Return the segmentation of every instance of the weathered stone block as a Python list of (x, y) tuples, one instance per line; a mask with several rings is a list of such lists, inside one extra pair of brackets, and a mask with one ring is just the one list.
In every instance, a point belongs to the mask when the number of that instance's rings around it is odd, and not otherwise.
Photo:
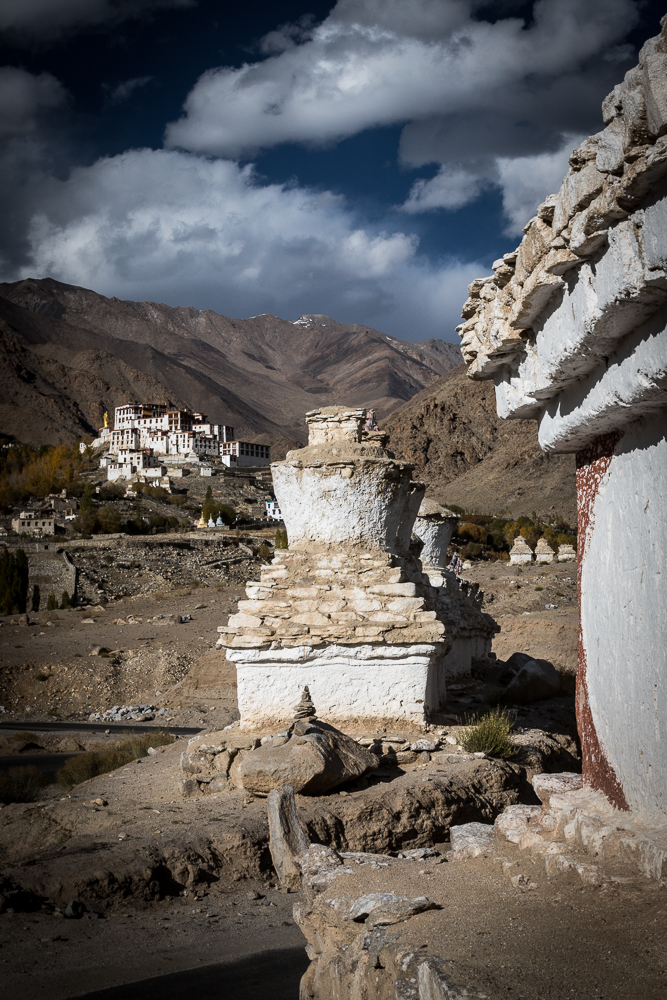
[(643, 80), (646, 105), (646, 113), (649, 129), (654, 136), (659, 136), (667, 132), (667, 55), (663, 53), (655, 53), (645, 58), (643, 70)]
[(404, 583), (396, 583), (380, 585), (373, 585), (368, 588), (369, 593), (387, 596), (416, 597), (416, 583), (406, 582)]
[(388, 602), (386, 606), (387, 610), (400, 614), (411, 614), (412, 612), (421, 610), (424, 605), (424, 597), (414, 597), (412, 598), (399, 598)]
[(228, 628), (241, 628), (246, 627), (250, 628), (262, 626), (262, 618), (255, 615), (248, 614), (240, 612), (229, 617)]
[(316, 611), (309, 612), (296, 613), (292, 615), (292, 622), (299, 624), (304, 624), (310, 626), (328, 626), (330, 623), (329, 617)]
[(604, 182), (604, 176), (597, 168), (595, 163), (591, 161), (580, 171), (571, 171), (566, 177), (559, 192), (554, 212), (553, 229), (553, 234), (558, 235), (567, 225), (574, 214), (586, 207), (601, 190)]

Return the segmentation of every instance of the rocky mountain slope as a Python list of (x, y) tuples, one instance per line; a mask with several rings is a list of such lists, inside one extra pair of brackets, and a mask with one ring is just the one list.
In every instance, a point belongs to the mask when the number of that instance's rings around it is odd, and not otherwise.
[(211, 419), (233, 425), (239, 436), (269, 435), (272, 443), (305, 439), (304, 413), (319, 406), (343, 403), (373, 407), (383, 417), (461, 362), (459, 346), (434, 339), (423, 343), (406, 342), (361, 325), (346, 325), (322, 315), (303, 316), (292, 323), (269, 314), (246, 319), (231, 319), (210, 311), (145, 302), (122, 301), (46, 278), (0, 284), (0, 426), (4, 432), (29, 443), (58, 443), (95, 430), (101, 425), (103, 411), (132, 399), (161, 402), (203, 410)]
[(559, 513), (571, 524), (576, 523), (575, 455), (546, 455), (540, 449), (537, 437), (537, 423), (532, 420), (503, 420), (497, 416), (493, 383), (473, 381), (467, 377), (465, 364), (450, 371), (389, 416), (382, 425), (389, 435), (389, 447), (400, 458), (414, 462), (419, 476), (427, 483), (428, 494), (440, 502), (457, 504), (483, 513), (509, 509), (515, 517), (535, 511), (542, 516)]

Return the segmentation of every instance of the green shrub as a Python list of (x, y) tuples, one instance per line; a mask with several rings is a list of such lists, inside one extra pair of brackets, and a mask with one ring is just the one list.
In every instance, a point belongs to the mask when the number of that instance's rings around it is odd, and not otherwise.
[(99, 530), (103, 533), (119, 533), (122, 529), (121, 520), (119, 511), (114, 506), (105, 506), (100, 509), (97, 516), (99, 524)]
[(287, 533), (286, 529), (277, 529), (275, 536), (275, 549), (288, 549), (288, 540)]
[(35, 801), (46, 784), (48, 780), (38, 769), (35, 765), (26, 765), (0, 770), (0, 801), (6, 804), (14, 802), (18, 803)]
[(540, 586), (536, 586), (534, 589), (539, 592), (544, 590), (544, 587)]
[(271, 557), (272, 554), (270, 546), (264, 541), (260, 546), (258, 550), (258, 555), (263, 559), (268, 561)]
[(32, 599), (31, 604), (31, 609), (34, 613), (39, 611), (41, 597), (39, 584), (35, 584), (33, 587)]
[(511, 734), (514, 724), (514, 718), (505, 710), (497, 707), (480, 716), (472, 716), (466, 719), (467, 728), (461, 737), (459, 742), (463, 749), (469, 753), (483, 752), (490, 756), (505, 759), (515, 755), (516, 749)]
[(112, 771), (129, 763), (133, 760), (146, 756), (148, 747), (156, 747), (173, 743), (175, 738), (168, 733), (157, 730), (153, 733), (148, 733), (121, 741), (101, 751), (88, 751), (70, 759), (56, 774), (56, 781), (67, 788), (97, 776)]
[(46, 611), (51, 611), (58, 609), (58, 604), (56, 598), (54, 594), (49, 594), (47, 601)]
[(61, 600), (60, 609), (66, 609), (71, 607), (71, 600), (68, 591), (64, 590), (61, 596)]

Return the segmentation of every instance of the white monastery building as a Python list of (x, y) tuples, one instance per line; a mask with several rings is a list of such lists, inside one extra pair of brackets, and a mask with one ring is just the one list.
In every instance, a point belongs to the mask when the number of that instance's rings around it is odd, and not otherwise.
[(106, 446), (107, 450), (100, 463), (105, 468), (109, 480), (125, 478), (138, 474), (156, 479), (164, 476), (166, 470), (161, 461), (163, 456), (171, 461), (196, 461), (222, 458), (222, 463), (231, 468), (265, 466), (270, 464), (270, 446), (234, 440), (234, 428), (209, 422), (205, 414), (200, 412), (170, 408), (162, 404), (144, 404), (134, 403), (116, 407), (113, 429), (106, 426), (100, 430), (100, 435), (93, 443), (93, 447)]

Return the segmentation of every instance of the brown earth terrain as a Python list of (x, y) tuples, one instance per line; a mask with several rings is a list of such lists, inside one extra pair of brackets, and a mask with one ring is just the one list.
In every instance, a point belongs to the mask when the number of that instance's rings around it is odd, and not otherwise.
[[(36, 802), (7, 804), (0, 811), (1, 886), (0, 955), (4, 988), (12, 999), (41, 996), (61, 1000), (116, 986), (118, 1000), (133, 981), (162, 992), (178, 970), (196, 977), (208, 966), (221, 988), (233, 979), (234, 961), (248, 955), (270, 964), (273, 955), (287, 955), (300, 975), (304, 938), (291, 913), (302, 894), (280, 890), (269, 857), (266, 800), (249, 795), (232, 780), (223, 792), (186, 799), (180, 794), (180, 751), (223, 741), (250, 751), (251, 741), (231, 722), (238, 718), (234, 668), (214, 646), (217, 625), (224, 624), (254, 571), (250, 561), (227, 569), (217, 585), (146, 592), (138, 579), (135, 595), (78, 610), (31, 615), (29, 626), (5, 617), (0, 628), (3, 716), (0, 764), (39, 759), (44, 752), (66, 754), (112, 746), (121, 737), (99, 723), (93, 732), (34, 733), (11, 739), (36, 719), (85, 720), (90, 709), (149, 700), (169, 711), (150, 726), (191, 725), (202, 731), (73, 788), (47, 785)], [(441, 864), (441, 857), (392, 868), (390, 890), (411, 896), (426, 895), (444, 908), (413, 919), (423, 937), (409, 945), (446, 958), (452, 980), (484, 991), (491, 1000), (502, 995), (565, 1000), (578, 992), (604, 1000), (625, 997), (632, 982), (641, 996), (657, 1000), (665, 979), (660, 937), (666, 911), (659, 888), (625, 869), (612, 872), (618, 881), (596, 889), (567, 874), (548, 877), (509, 843), (500, 852), (534, 888), (512, 885), (496, 856)], [(455, 746), (426, 760), (391, 768), (319, 796), (297, 796), (298, 813), (312, 840), (343, 849), (388, 852), (428, 845), (446, 852), (449, 824), (492, 820), (506, 804), (536, 801), (528, 780), (534, 772), (578, 769), (572, 694), (520, 707), (517, 717), (518, 756), (509, 760), (472, 759)], [(464, 574), (486, 590), (485, 606), (504, 627), (493, 646), (500, 657), (518, 650), (553, 659), (565, 681), (571, 674), (577, 627), (573, 565), (518, 567), (478, 563)], [(437, 731), (458, 743), (463, 718), (484, 707), (485, 685), (473, 680), (450, 686), (447, 714), (437, 721)], [(383, 871), (346, 877), (336, 885), (339, 892), (360, 894), (388, 884)], [(79, 920), (63, 914), (72, 899), (86, 907)], [(169, 615), (190, 614), (193, 621), (175, 624)], [(89, 655), (92, 646), (109, 648), (110, 656)], [(582, 972), (582, 937), (589, 960)], [(423, 734), (396, 732), (409, 739)]]
[(399, 458), (415, 463), (417, 477), (427, 483), (428, 495), (442, 504), (453, 503), (480, 513), (510, 512), (515, 517), (536, 513), (542, 517), (559, 514), (572, 525), (576, 521), (575, 455), (547, 455), (539, 448), (536, 422), (532, 420), (503, 420), (497, 416), (493, 382), (469, 380), (465, 365), (460, 365), (423, 390), (383, 421), (382, 427), (389, 435), (389, 447)]
[(211, 420), (234, 426), (236, 435), (252, 440), (268, 434), (271, 445), (305, 440), (304, 413), (317, 407), (341, 403), (375, 408), (383, 417), (461, 361), (460, 347), (437, 339), (418, 344), (400, 340), (364, 326), (341, 324), (326, 316), (306, 316), (293, 323), (271, 315), (233, 320), (210, 311), (145, 302), (122, 301), (46, 278), (0, 284), (0, 425), (5, 433), (31, 444), (62, 443), (98, 431), (104, 410), (134, 400), (167, 403), (205, 412)]

